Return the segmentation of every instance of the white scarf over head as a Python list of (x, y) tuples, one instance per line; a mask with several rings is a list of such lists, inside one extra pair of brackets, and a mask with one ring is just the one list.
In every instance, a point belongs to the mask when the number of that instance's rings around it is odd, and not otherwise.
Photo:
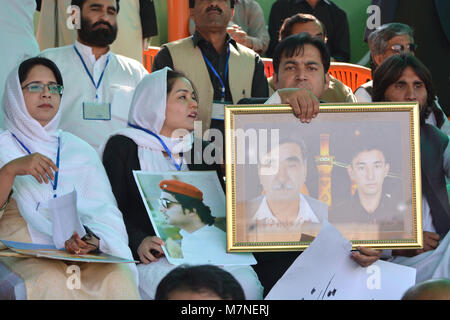
[[(171, 138), (163, 136), (160, 134), (166, 118), (167, 86), (167, 72), (172, 69), (166, 67), (162, 69), (145, 76), (136, 87), (130, 108), (128, 120), (129, 124), (149, 130), (159, 136), (164, 142), (171, 153), (176, 154), (183, 152), (188, 152), (192, 146), (192, 134), (187, 134), (181, 138)], [(172, 171), (176, 169), (172, 161), (168, 161), (163, 154), (165, 150), (158, 139), (145, 131), (129, 127), (112, 134), (100, 149), (100, 155), (102, 157), (105, 146), (110, 137), (117, 135), (123, 135), (133, 140), (138, 146), (138, 154), (141, 170), (148, 171)], [(182, 170), (187, 170), (186, 162), (183, 160)]]
[[(3, 103), (3, 107), (6, 115), (5, 122), (7, 130), (0, 134), (0, 167), (15, 159), (29, 155), (12, 135), (12, 133), (33, 153), (37, 152), (49, 157), (56, 165), (56, 158), (59, 136), (61, 141), (60, 152), (59, 180), (56, 192), (58, 196), (77, 190), (77, 209), (82, 224), (87, 226), (101, 238), (100, 249), (104, 252), (125, 258), (132, 259), (132, 255), (128, 245), (128, 239), (122, 215), (117, 206), (105, 171), (99, 158), (94, 149), (85, 142), (71, 134), (57, 129), (60, 117), (60, 110), (45, 128), (40, 125), (38, 121), (31, 117), (27, 110), (18, 76), (17, 68), (8, 76)], [(13, 196), (17, 202), (21, 214), (28, 224), (33, 241), (41, 243), (53, 244), (51, 215), (46, 204), (53, 196), (52, 184), (39, 184), (32, 175), (16, 176), (13, 187), (14, 192)], [(129, 264), (137, 280), (135, 264)]]

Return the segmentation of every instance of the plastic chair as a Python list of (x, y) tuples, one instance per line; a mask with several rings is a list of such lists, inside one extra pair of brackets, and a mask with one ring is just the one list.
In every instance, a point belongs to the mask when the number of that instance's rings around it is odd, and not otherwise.
[(160, 47), (153, 46), (149, 46), (147, 50), (143, 51), (143, 64), (149, 73), (151, 73), (151, 70), (153, 63), (154, 58), (159, 51), (160, 49)]
[(363, 84), (371, 80), (372, 80), (371, 69), (369, 68), (354, 64), (337, 62), (331, 62), (329, 73), (334, 77), (339, 80), (352, 89), (353, 92), (359, 87)]
[(266, 76), (267, 78), (272, 77), (274, 70), (273, 66), (273, 62), (271, 58), (261, 58), (265, 66), (265, 70)]

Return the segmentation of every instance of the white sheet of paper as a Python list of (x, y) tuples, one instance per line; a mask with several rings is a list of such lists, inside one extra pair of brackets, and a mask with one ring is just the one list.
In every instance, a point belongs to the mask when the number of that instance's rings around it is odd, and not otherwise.
[(75, 190), (67, 194), (50, 200), (49, 199), (48, 205), (52, 218), (53, 241), (56, 248), (64, 248), (65, 241), (69, 239), (76, 231), (81, 239), (86, 233), (84, 228), (79, 218), (76, 204), (77, 200), (77, 195)]
[(392, 300), (399, 299), (407, 289), (415, 284), (416, 269), (382, 261), (378, 261), (367, 268), (362, 268), (350, 258), (351, 250), (351, 243), (331, 224), (325, 221), (321, 231), (306, 251), (300, 255), (267, 295), (266, 300), (326, 300), (330, 299), (337, 300), (358, 299), (362, 300), (371, 299), (385, 299)]

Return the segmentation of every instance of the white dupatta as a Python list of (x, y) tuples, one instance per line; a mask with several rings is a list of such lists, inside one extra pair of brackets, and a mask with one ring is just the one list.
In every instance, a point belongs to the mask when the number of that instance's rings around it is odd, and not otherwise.
[[(29, 155), (12, 135), (12, 133), (33, 153), (37, 152), (46, 156), (55, 162), (59, 136), (61, 141), (59, 176), (59, 181), (56, 191), (57, 195), (64, 195), (76, 189), (77, 193), (77, 208), (81, 222), (88, 227), (101, 238), (100, 248), (103, 252), (132, 260), (132, 255), (128, 245), (128, 239), (122, 215), (118, 208), (105, 171), (99, 158), (94, 149), (85, 142), (71, 134), (57, 129), (60, 117), (60, 110), (47, 126), (43, 127), (29, 114), (25, 104), (18, 76), (18, 67), (8, 76), (3, 102), (6, 130), (0, 134), (0, 167), (17, 158)], [(52, 244), (52, 225), (51, 216), (46, 204), (53, 196), (53, 189), (51, 184), (39, 184), (32, 175), (16, 176), (13, 187), (14, 192), (13, 196), (17, 202), (20, 213), (27, 222), (33, 241), (38, 238), (40, 243), (46, 239), (48, 243)], [(134, 263), (129, 265), (137, 281), (137, 271)]]
[[(166, 118), (167, 80), (167, 72), (172, 69), (166, 67), (162, 69), (145, 76), (138, 85), (135, 90), (129, 113), (129, 125), (140, 127), (150, 131), (159, 136), (164, 142), (171, 153), (176, 154), (183, 152), (188, 152), (192, 146), (192, 133), (187, 133), (181, 138), (169, 138), (161, 135), (160, 133)], [(111, 135), (101, 147), (99, 151), (101, 158), (107, 142), (112, 136), (119, 135), (125, 136), (133, 140), (138, 145), (138, 154), (141, 170), (146, 171), (174, 171), (176, 169), (172, 161), (168, 161), (163, 154), (165, 150), (159, 140), (150, 134), (142, 130), (130, 127), (119, 130)], [(186, 163), (184, 160), (180, 169), (184, 171), (188, 170)]]

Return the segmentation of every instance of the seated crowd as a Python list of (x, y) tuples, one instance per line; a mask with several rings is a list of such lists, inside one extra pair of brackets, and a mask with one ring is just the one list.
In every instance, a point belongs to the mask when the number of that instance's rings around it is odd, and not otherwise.
[[(73, 45), (39, 51), (36, 43), (6, 53), (11, 56), (5, 78), (0, 123), (0, 239), (37, 244), (53, 244), (52, 214), (49, 205), (53, 199), (77, 189), (77, 213), (87, 233), (83, 238), (75, 234), (64, 242), (68, 253), (81, 254), (101, 252), (136, 261), (128, 264), (77, 263), (84, 277), (79, 291), (67, 288), (67, 265), (64, 261), (34, 258), (0, 257), (0, 272), (7, 272), (23, 281), (22, 290), (15, 290), (13, 283), (0, 285), (0, 298), (29, 299), (263, 299), (302, 252), (254, 252), (257, 264), (219, 267), (210, 265), (174, 266), (164, 255), (165, 242), (157, 236), (134, 178), (133, 171), (161, 172), (182, 171), (215, 171), (225, 191), (223, 162), (194, 161), (193, 145), (198, 142), (204, 150), (210, 146), (208, 129), (216, 129), (224, 136), (224, 104), (288, 104), (303, 126), (318, 116), (320, 103), (395, 102), (418, 102), (420, 111), (420, 137), (423, 227), (423, 249), (383, 250), (360, 247), (349, 256), (363, 268), (381, 259), (416, 268), (418, 287), (407, 292), (404, 299), (413, 299), (421, 295), (432, 299), (441, 287), (448, 298), (449, 284), (445, 279), (436, 284), (424, 282), (431, 279), (450, 278), (450, 210), (445, 179), (450, 177), (449, 125), (446, 115), (438, 102), (430, 71), (414, 54), (415, 43), (411, 27), (398, 23), (383, 24), (369, 36), (373, 80), (354, 91), (328, 73), (332, 59), (349, 60), (349, 49), (344, 36), (340, 39), (335, 22), (321, 21), (307, 11), (283, 18), (277, 29), (277, 39), (269, 41), (267, 34), (247, 36), (252, 30), (250, 22), (243, 33), (237, 24), (247, 22), (247, 16), (263, 11), (251, 1), (235, 0), (219, 1), (189, 0), (193, 36), (165, 44), (157, 54), (150, 75), (139, 61), (112, 52), (110, 48), (118, 33), (117, 15), (120, 9), (119, 0), (71, 0), (80, 8), (81, 25)], [(167, 198), (159, 210), (195, 213), (184, 201), (193, 195), (183, 185), (167, 182), (159, 186)], [(325, 17), (329, 11), (346, 19), (345, 12), (326, 1), (307, 1), (303, 4), (310, 9), (312, 4)], [(267, 79), (261, 56), (268, 47), (273, 58), (273, 77)], [(26, 1), (30, 15), (22, 17), (26, 26), (36, 6), (35, 1)], [(201, 123), (201, 137), (193, 135), (196, 120)], [(202, 225), (211, 226), (215, 223), (198, 214)], [(9, 11), (19, 10), (9, 1)], [(232, 21), (235, 7), (240, 15)], [(348, 24), (338, 28), (348, 33)], [(28, 42), (35, 42), (34, 36), (28, 34)]]

